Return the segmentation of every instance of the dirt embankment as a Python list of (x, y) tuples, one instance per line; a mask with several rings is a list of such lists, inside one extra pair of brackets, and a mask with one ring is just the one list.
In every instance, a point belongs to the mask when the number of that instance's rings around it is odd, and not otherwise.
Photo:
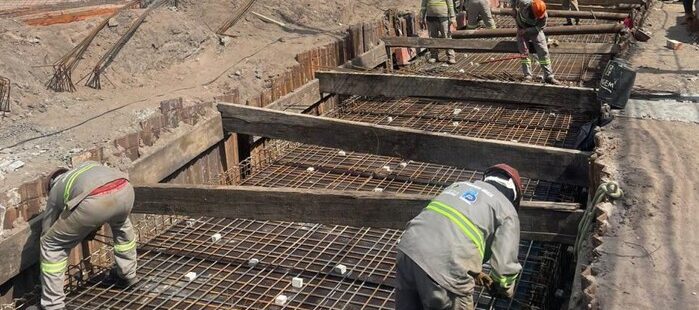
[(618, 181), (626, 196), (618, 203), (610, 219), (610, 228), (601, 246), (597, 249), (601, 256), (592, 266), (597, 282), (596, 294), (601, 309), (657, 309), (661, 307), (669, 309), (690, 309), (699, 303), (699, 280), (695, 277), (699, 269), (699, 210), (695, 206), (699, 200), (699, 146), (695, 139), (699, 134), (699, 125), (646, 119), (620, 118), (603, 130), (606, 148), (601, 149), (612, 177)]

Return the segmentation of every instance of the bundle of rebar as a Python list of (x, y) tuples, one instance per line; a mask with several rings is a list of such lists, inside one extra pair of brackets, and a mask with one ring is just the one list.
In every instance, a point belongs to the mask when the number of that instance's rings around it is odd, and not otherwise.
[(87, 49), (98, 33), (108, 25), (110, 19), (114, 18), (125, 9), (130, 7), (134, 2), (130, 2), (106, 18), (91, 31), (81, 42), (65, 55), (53, 64), (54, 73), (51, 79), (46, 84), (47, 88), (51, 89), (58, 92), (63, 92), (67, 91), (72, 92), (76, 90), (76, 89), (72, 80), (72, 73), (78, 65)]
[(11, 84), (9, 79), (4, 77), (0, 76), (0, 112), (4, 113), (6, 112), (10, 112), (10, 96)]
[(101, 89), (101, 77), (105, 71), (111, 64), (120, 51), (133, 36), (148, 15), (154, 10), (162, 6), (172, 0), (157, 0), (146, 9), (137, 20), (135, 20), (125, 34), (106, 52), (95, 66), (91, 73), (89, 75), (86, 85), (95, 89)]
[(240, 10), (229, 19), (224, 22), (224, 24), (219, 27), (216, 32), (217, 35), (225, 35), (226, 31), (236, 24), (250, 9), (255, 2), (257, 0), (248, 0)]

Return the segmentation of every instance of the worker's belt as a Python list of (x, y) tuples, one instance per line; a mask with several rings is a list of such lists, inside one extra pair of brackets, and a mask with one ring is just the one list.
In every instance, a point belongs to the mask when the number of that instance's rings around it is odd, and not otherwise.
[(126, 179), (121, 178), (110, 182), (103, 185), (90, 192), (89, 196), (94, 196), (106, 194), (114, 192), (119, 190), (122, 189), (128, 185), (128, 180)]
[(484, 239), (482, 231), (475, 226), (465, 215), (457, 210), (439, 201), (433, 200), (426, 208), (426, 209), (437, 213), (447, 218), (457, 226), (474, 244), (478, 250), (482, 258), (484, 258)]

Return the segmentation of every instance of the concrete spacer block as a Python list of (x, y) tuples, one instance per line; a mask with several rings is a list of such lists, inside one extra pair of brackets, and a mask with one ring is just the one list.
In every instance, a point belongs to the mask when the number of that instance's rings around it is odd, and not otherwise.
[(333, 268), (333, 272), (339, 275), (345, 275), (347, 272), (347, 268), (346, 266), (342, 264), (338, 264)]
[(220, 233), (216, 233), (211, 236), (212, 243), (213, 242), (217, 242), (221, 240), (222, 239), (222, 235)]
[(297, 277), (293, 277), (292, 280), (292, 287), (297, 288), (302, 288), (304, 283), (303, 278)]
[(197, 277), (197, 273), (195, 272), (187, 272), (189, 273), (185, 274), (185, 278), (189, 281), (194, 281)]

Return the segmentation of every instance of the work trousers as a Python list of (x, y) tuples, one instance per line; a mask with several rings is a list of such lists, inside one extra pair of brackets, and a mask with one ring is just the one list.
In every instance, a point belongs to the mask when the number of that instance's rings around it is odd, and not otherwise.
[[(539, 31), (534, 34), (520, 33), (518, 31), (517, 38), (519, 52), (524, 55), (529, 55), (529, 48), (530, 44), (534, 47), (539, 63), (544, 73), (544, 78), (546, 79), (555, 78), (552, 69), (551, 61), (548, 49), (545, 35), (543, 31)], [(530, 56), (521, 60), (522, 71), (525, 76), (532, 76), (531, 61)]]
[(478, 27), (478, 19), (479, 17), (483, 20), (486, 28), (496, 29), (496, 24), (491, 12), (490, 3), (488, 0), (470, 0), (468, 4), (467, 13), (468, 18), (468, 22), (467, 29), (474, 29)]
[[(578, 0), (563, 0), (562, 3), (562, 9), (564, 10), (568, 10), (579, 11), (579, 9)], [(568, 24), (572, 24), (572, 19), (570, 18), (566, 18)], [(579, 24), (579, 18), (575, 18), (575, 24)]]
[(68, 257), (70, 250), (80, 243), (86, 236), (107, 222), (111, 228), (114, 242), (114, 252), (117, 275), (125, 279), (132, 279), (136, 277), (137, 258), (135, 237), (129, 217), (134, 201), (134, 191), (132, 185), (128, 184), (124, 188), (114, 191), (87, 197), (71, 211), (66, 209), (49, 230), (41, 237), (40, 254), (42, 294), (41, 299), (41, 305), (45, 310), (61, 309), (65, 308), (64, 277), (68, 262)]
[(396, 265), (397, 269), (396, 278), (396, 310), (403, 310), (470, 310), (474, 309), (473, 301), (473, 297), (471, 293), (464, 296), (457, 295), (448, 291), (435, 282), (412, 260), (400, 251), (398, 251)]
[[(451, 38), (450, 22), (448, 17), (441, 17), (427, 16), (427, 24), (430, 38)], [(430, 49), (431, 58), (439, 59), (439, 49)], [(455, 51), (452, 49), (447, 49), (447, 55), (448, 59), (455, 59)]]

